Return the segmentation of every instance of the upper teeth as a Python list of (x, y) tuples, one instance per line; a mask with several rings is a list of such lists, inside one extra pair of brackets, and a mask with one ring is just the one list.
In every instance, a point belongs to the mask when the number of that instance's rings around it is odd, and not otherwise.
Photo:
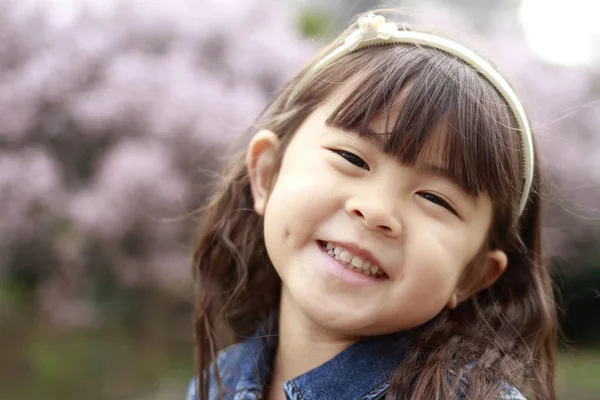
[(328, 254), (338, 260), (350, 269), (356, 269), (365, 274), (379, 277), (383, 275), (383, 273), (378, 266), (360, 257), (355, 255), (343, 247), (327, 241), (326, 248)]

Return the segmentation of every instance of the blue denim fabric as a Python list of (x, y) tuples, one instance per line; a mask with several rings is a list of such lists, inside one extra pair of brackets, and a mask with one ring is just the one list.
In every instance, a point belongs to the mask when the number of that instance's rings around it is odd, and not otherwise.
[[(384, 398), (390, 383), (390, 378), (395, 369), (404, 359), (407, 347), (407, 340), (400, 334), (396, 334), (367, 339), (350, 346), (332, 359), (318, 367), (285, 383), (282, 388), (288, 400), (337, 400), (341, 399), (358, 400), (374, 400)], [(277, 345), (277, 336), (262, 329), (245, 341), (235, 344), (220, 352), (217, 359), (216, 366), (221, 374), (224, 390), (220, 394), (214, 376), (214, 365), (210, 371), (209, 398), (213, 400), (229, 399), (236, 400), (258, 400), (263, 398), (263, 388), (269, 378), (275, 350)], [(506, 383), (498, 400), (526, 400), (519, 391)], [(197, 400), (196, 389), (196, 381), (192, 380), (188, 388), (187, 400)]]

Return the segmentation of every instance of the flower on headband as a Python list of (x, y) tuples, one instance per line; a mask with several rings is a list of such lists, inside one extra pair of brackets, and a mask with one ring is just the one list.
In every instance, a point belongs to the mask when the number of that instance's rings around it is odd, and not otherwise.
[(389, 39), (398, 29), (395, 23), (389, 22), (385, 22), (385, 18), (383, 16), (370, 13), (369, 14), (360, 18), (358, 22), (358, 29), (351, 33), (345, 40), (345, 47), (350, 51), (354, 50), (360, 43), (366, 40), (381, 39)]

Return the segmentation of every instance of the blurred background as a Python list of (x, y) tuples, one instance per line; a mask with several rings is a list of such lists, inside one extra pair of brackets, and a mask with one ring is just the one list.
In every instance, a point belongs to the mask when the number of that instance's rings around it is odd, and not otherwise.
[[(327, 41), (360, 12), (382, 4), (376, 1), (258, 0), (1, 0), (0, 5), (0, 399), (183, 399), (187, 382), (193, 372), (190, 253), (198, 206), (202, 203), (230, 145), (260, 111), (268, 99)], [(405, 7), (408, 23), (449, 31), (451, 35), (464, 37), (496, 62), (522, 94), (538, 137), (547, 179), (544, 242), (556, 283), (563, 334), (559, 364), (559, 399), (600, 399), (600, 156), (600, 23), (600, 0), (423, 0), (419, 1), (388, 1), (383, 5)]]

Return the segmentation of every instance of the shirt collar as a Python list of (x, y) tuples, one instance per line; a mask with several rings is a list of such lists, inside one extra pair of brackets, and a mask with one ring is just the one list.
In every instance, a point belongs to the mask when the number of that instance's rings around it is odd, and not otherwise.
[[(305, 400), (338, 398), (351, 399), (374, 398), (379, 394), (387, 390), (391, 376), (406, 355), (407, 341), (406, 336), (401, 334), (392, 334), (383, 336), (372, 337), (355, 343), (325, 363), (285, 383), (283, 388), (290, 398), (301, 398)], [(269, 378), (277, 344), (276, 315), (268, 320), (251, 338), (234, 346), (239, 351), (236, 364), (227, 366), (239, 370), (239, 380), (234, 384), (235, 391), (262, 391)]]
[(285, 383), (284, 387), (286, 391), (296, 392), (305, 400), (337, 398), (352, 399), (373, 398), (385, 391), (390, 385), (390, 379), (394, 371), (404, 358), (406, 351), (406, 340), (401, 334), (394, 334), (366, 339), (352, 345), (327, 362), (316, 368)]

